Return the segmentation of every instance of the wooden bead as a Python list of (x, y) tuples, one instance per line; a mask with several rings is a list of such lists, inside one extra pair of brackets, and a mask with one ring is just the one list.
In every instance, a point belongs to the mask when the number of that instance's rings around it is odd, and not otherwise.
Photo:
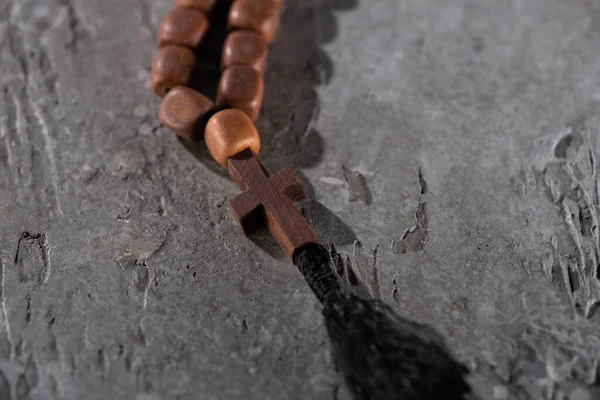
[(282, 170), (272, 175), (268, 175), (258, 160), (247, 150), (229, 159), (228, 166), (231, 177), (243, 192), (229, 202), (230, 213), (239, 221), (246, 232), (252, 232), (265, 224), (288, 257), (293, 258), (294, 251), (309, 243), (318, 243), (319, 241), (312, 229), (293, 203), (304, 199), (305, 193), (299, 178), (293, 170), (289, 169)]
[(218, 90), (217, 99), (217, 106), (220, 108), (236, 108), (241, 110), (247, 114), (253, 121), (258, 117), (262, 103), (264, 84), (262, 75), (257, 71), (251, 67), (245, 66), (232, 66), (223, 71)]
[(223, 48), (222, 63), (221, 69), (223, 70), (234, 65), (241, 65), (251, 67), (262, 74), (265, 67), (267, 56), (267, 44), (264, 38), (258, 33), (248, 30), (241, 30), (230, 33), (226, 40)]
[(151, 86), (155, 93), (162, 97), (172, 88), (179, 85), (187, 85), (189, 81), (195, 65), (196, 60), (193, 52), (189, 49), (185, 47), (176, 45), (169, 45), (160, 49), (154, 59), (152, 64), (151, 77)]
[(216, 0), (174, 0), (174, 7), (186, 7), (195, 8), (200, 10), (204, 12), (209, 12), (215, 4)]
[(231, 109), (227, 110), (223, 110), (213, 115), (208, 121), (205, 132), (205, 138), (208, 149), (215, 160), (222, 166), (227, 167), (227, 163), (230, 158), (246, 149), (250, 149), (253, 154), (258, 154), (260, 147), (260, 139), (257, 131), (253, 123), (245, 113), (239, 110)]
[(230, 10), (228, 21), (229, 29), (249, 29), (261, 34), (269, 44), (273, 41), (280, 23), (280, 18), (281, 2), (278, 0), (235, 0)]
[(202, 131), (210, 114), (214, 107), (213, 102), (202, 94), (192, 89), (181, 86), (177, 86), (168, 92), (162, 101), (159, 108), (159, 120), (168, 128), (172, 130), (178, 135), (188, 140), (194, 140), (197, 133)]
[(185, 7), (179, 7), (174, 9), (165, 16), (159, 27), (158, 40), (159, 48), (168, 44), (176, 44), (195, 48), (199, 45), (207, 30), (208, 30), (209, 22), (207, 18), (203, 13), (196, 9)]

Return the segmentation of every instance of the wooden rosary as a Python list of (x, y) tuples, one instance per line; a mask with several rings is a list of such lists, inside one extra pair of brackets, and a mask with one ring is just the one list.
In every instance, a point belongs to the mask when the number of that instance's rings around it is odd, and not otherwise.
[(270, 176), (256, 157), (260, 148), (260, 138), (253, 122), (259, 115), (263, 94), (263, 73), (266, 63), (268, 46), (273, 40), (279, 26), (284, 0), (234, 0), (228, 14), (229, 33), (223, 48), (221, 64), (222, 74), (215, 103), (200, 93), (188, 87), (196, 61), (194, 52), (207, 32), (209, 25), (207, 15), (218, 0), (174, 0), (175, 8), (165, 16), (160, 26), (158, 37), (159, 50), (152, 64), (151, 87), (162, 99), (158, 114), (161, 122), (181, 137), (191, 141), (203, 132), (208, 150), (217, 163), (229, 169), (229, 174), (243, 192), (229, 202), (229, 210), (247, 232), (265, 224), (284, 251), (295, 264), (321, 303), (335, 361), (355, 399), (369, 400), (416, 399), (462, 399), (470, 390), (464, 378), (468, 371), (453, 359), (443, 344), (443, 339), (430, 328), (402, 318), (387, 305), (379, 301), (361, 298), (343, 291), (331, 265), (329, 254), (294, 204), (306, 197), (301, 182), (292, 169), (285, 169)]
[(266, 64), (268, 45), (273, 41), (280, 22), (280, 14), (285, 0), (235, 0), (228, 14), (228, 26), (230, 31), (223, 48), (221, 65), (222, 75), (219, 84), (216, 104), (202, 94), (186, 86), (189, 82), (196, 61), (194, 52), (207, 32), (209, 25), (207, 15), (217, 0), (175, 0), (175, 8), (165, 16), (159, 28), (158, 43), (160, 49), (152, 64), (151, 85), (157, 95), (164, 97), (159, 109), (159, 119), (166, 126), (185, 139), (192, 140), (203, 128), (206, 144), (213, 158), (221, 165), (228, 168), (230, 175), (243, 193), (229, 202), (229, 210), (247, 232), (256, 229), (263, 221), (289, 258), (293, 258), (294, 251), (309, 243), (318, 243), (318, 239), (309, 225), (293, 204), (303, 199), (305, 194), (299, 179), (293, 170), (285, 169), (269, 176), (256, 157), (260, 148), (260, 137), (253, 123), (259, 114), (262, 102), (264, 84), (262, 74)]

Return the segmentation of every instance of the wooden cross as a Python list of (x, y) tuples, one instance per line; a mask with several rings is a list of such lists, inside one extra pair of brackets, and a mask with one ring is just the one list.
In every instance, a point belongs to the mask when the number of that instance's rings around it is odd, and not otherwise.
[(231, 213), (240, 223), (246, 232), (253, 231), (265, 224), (288, 257), (292, 258), (295, 250), (309, 243), (318, 243), (317, 237), (305, 219), (293, 204), (305, 198), (305, 192), (298, 177), (293, 170), (289, 169), (282, 170), (270, 176), (250, 150), (246, 150), (229, 159), (228, 164), (230, 175), (243, 193), (229, 201), (229, 209)]

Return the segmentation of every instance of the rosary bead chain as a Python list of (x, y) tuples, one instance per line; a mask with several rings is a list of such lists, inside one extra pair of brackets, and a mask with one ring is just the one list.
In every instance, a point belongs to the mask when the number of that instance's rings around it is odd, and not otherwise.
[[(260, 147), (260, 139), (252, 122), (260, 113), (264, 91), (263, 73), (265, 68), (269, 45), (273, 40), (279, 24), (283, 0), (234, 0), (228, 15), (229, 34), (224, 44), (221, 62), (222, 75), (219, 82), (217, 98), (214, 103), (200, 93), (188, 87), (196, 62), (193, 50), (197, 48), (208, 30), (209, 22), (205, 14), (211, 11), (217, 0), (174, 0), (174, 9), (165, 16), (159, 28), (158, 41), (160, 49), (152, 63), (151, 86), (159, 96), (164, 97), (159, 109), (159, 120), (167, 127), (186, 140), (195, 140), (204, 135), (207, 139), (207, 146), (218, 163), (227, 167), (227, 159), (223, 159), (225, 153), (229, 157), (248, 148), (256, 155)], [(247, 120), (242, 124), (238, 113), (216, 113), (210, 132), (207, 122), (218, 110), (236, 109), (246, 114)], [(244, 126), (244, 130), (240, 133), (229, 129), (218, 129), (226, 126)], [(222, 121), (225, 117), (234, 119), (230, 125)]]

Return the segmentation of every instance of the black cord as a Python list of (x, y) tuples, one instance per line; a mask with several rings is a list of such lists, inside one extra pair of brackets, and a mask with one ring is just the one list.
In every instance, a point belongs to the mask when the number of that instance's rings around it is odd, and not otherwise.
[(439, 334), (430, 327), (407, 320), (399, 316), (386, 304), (380, 301), (362, 299), (354, 295), (343, 293), (335, 275), (326, 249), (317, 244), (308, 244), (294, 253), (294, 262), (323, 306), (323, 312), (335, 359), (355, 399), (359, 400), (439, 400), (463, 400), (471, 390), (465, 380), (468, 370), (451, 356)]

